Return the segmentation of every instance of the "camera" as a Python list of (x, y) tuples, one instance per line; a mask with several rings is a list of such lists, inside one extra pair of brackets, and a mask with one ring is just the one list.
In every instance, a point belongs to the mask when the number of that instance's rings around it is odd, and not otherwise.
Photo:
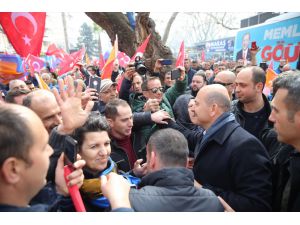
[(137, 56), (135, 59), (135, 61), (133, 65), (135, 68), (136, 72), (140, 74), (141, 75), (145, 75), (147, 71), (147, 69), (145, 65), (144, 66), (144, 61), (142, 60), (140, 56)]

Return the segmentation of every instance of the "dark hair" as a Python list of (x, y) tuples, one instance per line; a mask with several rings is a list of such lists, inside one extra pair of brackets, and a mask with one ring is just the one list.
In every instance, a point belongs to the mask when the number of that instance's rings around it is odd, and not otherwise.
[(175, 166), (186, 167), (187, 159), (189, 153), (187, 141), (183, 134), (176, 130), (169, 128), (159, 130), (152, 134), (148, 142), (148, 148), (147, 148), (150, 152), (155, 151), (157, 154), (161, 163), (166, 167), (173, 167)]
[(32, 100), (34, 96), (34, 94), (28, 94), (23, 100), (23, 106), (25, 106), (29, 108), (31, 108)]
[(78, 146), (79, 150), (80, 150), (84, 140), (85, 136), (86, 133), (91, 132), (99, 132), (104, 131), (108, 132), (109, 130), (109, 126), (107, 122), (106, 118), (98, 113), (91, 113), (87, 120), (83, 126), (76, 129), (73, 134), (73, 138), (78, 142)]
[(246, 67), (242, 65), (239, 65), (235, 66), (234, 70), (232, 71), (236, 73), (238, 68), (239, 70), (241, 68), (242, 69)]
[(263, 86), (263, 88), (264, 88), (266, 81), (266, 74), (264, 70), (260, 67), (256, 66), (252, 66), (251, 68), (252, 74), (252, 82), (253, 80), (254, 84), (256, 84), (260, 82), (262, 82)]
[(26, 94), (30, 93), (30, 91), (26, 89), (17, 89), (15, 90), (10, 90), (5, 97), (5, 101), (9, 103), (16, 103), (15, 101), (15, 97), (17, 97), (23, 95), (28, 95)]
[(15, 157), (23, 160), (30, 165), (32, 162), (29, 157), (29, 150), (33, 143), (34, 142), (32, 133), (24, 120), (18, 113), (14, 111), (15, 110), (4, 105), (0, 107), (0, 138), (0, 168), (6, 159), (10, 157)]
[(26, 85), (30, 85), (34, 83), (30, 80), (26, 80), (25, 83)]
[(128, 103), (125, 101), (121, 99), (114, 99), (110, 101), (106, 104), (104, 113), (106, 118), (109, 118), (114, 120), (119, 114), (118, 113), (117, 107), (119, 106), (123, 106), (126, 107), (126, 106), (130, 107)]
[(157, 77), (150, 77), (147, 79), (143, 81), (145, 82), (143, 82), (141, 87), (143, 91), (148, 91), (148, 82), (154, 80), (159, 80), (159, 81), (161, 80)]
[(95, 72), (97, 72), (96, 68), (93, 66), (91, 65), (87, 67), (87, 70), (90, 69), (94, 71)]
[(208, 84), (208, 83), (207, 79), (205, 75), (205, 71), (203, 70), (199, 70), (193, 75), (196, 76), (201, 76), (202, 77), (204, 82), (207, 84)]
[(288, 90), (288, 93), (284, 101), (287, 107), (288, 111), (288, 120), (293, 121), (295, 113), (299, 111), (300, 109), (300, 97), (299, 99), (300, 93), (300, 72), (295, 72), (292, 74), (279, 77), (274, 81), (275, 85), (275, 93), (280, 89), (284, 89)]

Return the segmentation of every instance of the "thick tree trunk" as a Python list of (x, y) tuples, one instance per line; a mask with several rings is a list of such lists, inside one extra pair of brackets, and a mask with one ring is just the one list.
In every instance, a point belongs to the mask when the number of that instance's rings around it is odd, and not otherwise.
[(92, 20), (106, 31), (111, 41), (112, 46), (114, 42), (116, 37), (116, 33), (118, 36), (118, 44), (119, 50), (126, 53), (127, 55), (132, 56), (135, 52), (134, 44), (135, 38), (134, 32), (131, 28), (127, 18), (123, 13), (119, 12), (86, 12), (86, 13)]
[(137, 48), (147, 37), (151, 32), (151, 37), (148, 46), (144, 55), (146, 65), (151, 72), (154, 66), (156, 59), (161, 58), (169, 59), (173, 59), (172, 53), (170, 49), (162, 43), (161, 37), (155, 30), (155, 24), (153, 20), (149, 16), (150, 12), (141, 12), (137, 14), (136, 19), (136, 23), (135, 32), (131, 28), (127, 18), (123, 13), (119, 12), (85, 12), (92, 20), (106, 31), (111, 40), (111, 43), (114, 43), (115, 35), (118, 34), (119, 45), (119, 50), (124, 52), (131, 57), (133, 56)]

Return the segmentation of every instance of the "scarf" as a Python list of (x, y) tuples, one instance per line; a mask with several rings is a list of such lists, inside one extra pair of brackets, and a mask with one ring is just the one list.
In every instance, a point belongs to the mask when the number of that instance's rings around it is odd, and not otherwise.
[(199, 153), (201, 148), (207, 143), (210, 138), (226, 124), (230, 122), (235, 121), (235, 116), (230, 112), (225, 112), (213, 123), (211, 127), (210, 127), (205, 131), (203, 133), (203, 137), (201, 141), (200, 146), (199, 148), (195, 149), (195, 158)]

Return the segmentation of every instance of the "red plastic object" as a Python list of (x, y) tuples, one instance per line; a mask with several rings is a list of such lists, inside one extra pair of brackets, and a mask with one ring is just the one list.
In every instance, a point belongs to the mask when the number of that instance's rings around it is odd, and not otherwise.
[[(72, 187), (68, 186), (69, 193), (73, 202), (74, 205), (77, 212), (86, 212), (86, 210), (81, 197), (78, 186), (77, 185), (73, 185)], [(66, 183), (68, 182), (67, 177), (73, 170), (74, 169), (70, 166), (66, 165), (65, 167), (64, 165), (64, 175)]]

